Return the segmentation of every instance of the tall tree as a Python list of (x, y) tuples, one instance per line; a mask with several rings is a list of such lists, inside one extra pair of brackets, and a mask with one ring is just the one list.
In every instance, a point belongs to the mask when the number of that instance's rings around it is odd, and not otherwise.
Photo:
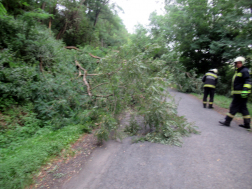
[(228, 1), (222, 0), (214, 0), (210, 1), (206, 0), (178, 0), (174, 1), (166, 1), (166, 15), (160, 18), (152, 17), (152, 31), (155, 36), (159, 33), (161, 33), (169, 45), (173, 45), (174, 49), (180, 53), (179, 59), (188, 69), (197, 68), (199, 73), (203, 73), (210, 68), (216, 67), (217, 68), (221, 67), (237, 55), (247, 56), (251, 51), (250, 47), (252, 43), (251, 28), (252, 30), (251, 19), (251, 1), (238, 1), (232, 0)]

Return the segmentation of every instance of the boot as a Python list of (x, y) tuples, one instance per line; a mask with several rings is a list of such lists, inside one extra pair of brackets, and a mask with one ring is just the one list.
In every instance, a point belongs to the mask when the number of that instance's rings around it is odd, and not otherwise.
[(203, 103), (203, 108), (206, 108), (206, 104)]
[(226, 116), (225, 121), (219, 121), (219, 122), (222, 126), (226, 126), (229, 127), (230, 125), (231, 120), (232, 122), (232, 118), (228, 116)]
[(213, 109), (213, 104), (209, 104), (209, 108), (208, 106), (209, 109)]
[(250, 129), (250, 118), (248, 119), (244, 119), (244, 124), (242, 125), (238, 125), (241, 127), (245, 128), (246, 129)]

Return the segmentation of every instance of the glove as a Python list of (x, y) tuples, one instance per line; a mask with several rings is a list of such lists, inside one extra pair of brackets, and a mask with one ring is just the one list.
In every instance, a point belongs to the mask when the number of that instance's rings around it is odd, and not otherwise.
[(247, 98), (249, 93), (248, 91), (242, 91), (241, 96), (243, 98)]

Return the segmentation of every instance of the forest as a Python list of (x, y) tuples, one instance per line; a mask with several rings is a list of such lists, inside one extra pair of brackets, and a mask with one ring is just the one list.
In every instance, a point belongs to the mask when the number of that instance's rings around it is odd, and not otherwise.
[(182, 117), (177, 116), (176, 105), (173, 101), (166, 101), (170, 98), (167, 88), (173, 87), (182, 92), (192, 92), (201, 94), (202, 90), (202, 77), (210, 68), (217, 68), (219, 72), (219, 80), (216, 90), (219, 94), (230, 96), (231, 80), (234, 72), (233, 59), (237, 56), (242, 56), (246, 58), (246, 67), (251, 68), (252, 50), (252, 0), (165, 0), (165, 15), (159, 15), (155, 12), (151, 13), (149, 19), (149, 26), (136, 25), (134, 34), (128, 33), (122, 20), (117, 14), (124, 8), (107, 0), (0, 0), (0, 168), (0, 188), (25, 188), (31, 184), (35, 175), (39, 168), (75, 141), (84, 133), (94, 133), (100, 142), (109, 139), (112, 130), (116, 138), (122, 138), (120, 126), (120, 117), (129, 111), (131, 115), (131, 123), (125, 130), (132, 135), (136, 135), (141, 128), (136, 121), (136, 117), (142, 117), (145, 128), (150, 132), (138, 139), (173, 145), (182, 145), (182, 136), (187, 136), (191, 133), (197, 133), (197, 128)]

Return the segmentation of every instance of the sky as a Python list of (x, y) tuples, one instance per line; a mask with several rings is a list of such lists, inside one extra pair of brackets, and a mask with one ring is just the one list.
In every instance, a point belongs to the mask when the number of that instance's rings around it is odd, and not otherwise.
[(112, 0), (109, 2), (113, 3), (114, 2), (124, 10), (124, 15), (121, 11), (118, 16), (122, 19), (125, 26), (129, 33), (134, 33), (134, 26), (138, 24), (139, 23), (145, 26), (149, 24), (149, 18), (150, 14), (156, 10), (158, 15), (163, 14), (164, 0), (116, 0)]

